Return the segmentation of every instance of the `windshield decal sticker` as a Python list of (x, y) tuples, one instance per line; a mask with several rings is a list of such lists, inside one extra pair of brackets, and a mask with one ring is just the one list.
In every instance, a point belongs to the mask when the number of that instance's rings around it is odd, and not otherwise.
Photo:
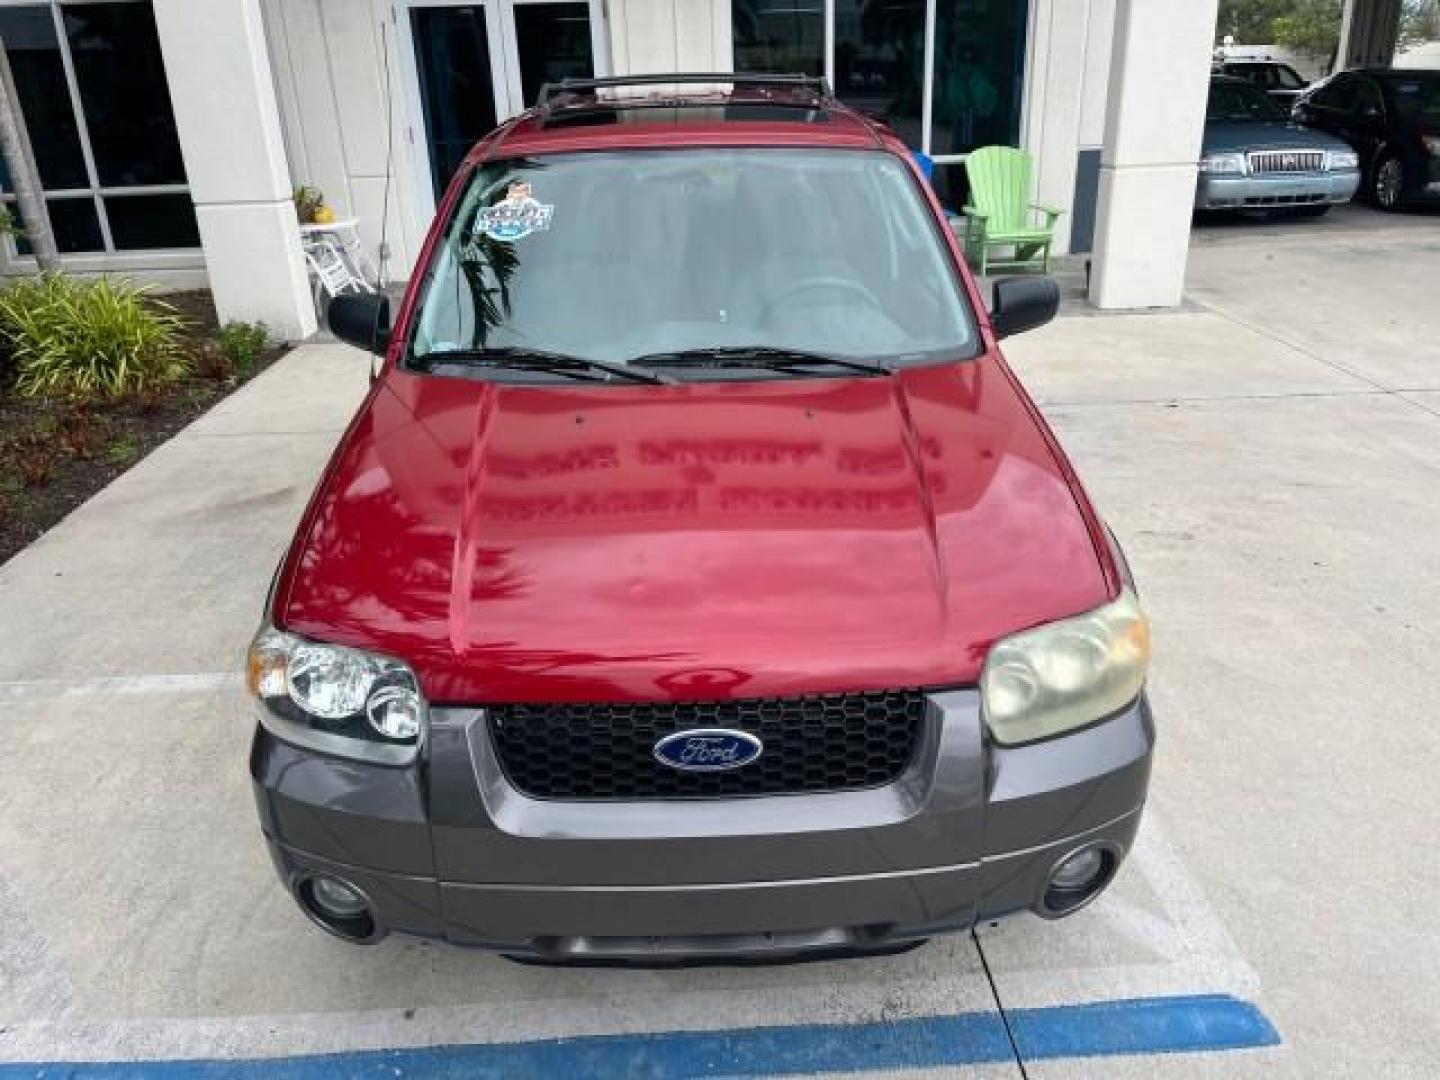
[(553, 214), (553, 206), (539, 203), (533, 196), (532, 187), (528, 182), (518, 181), (510, 184), (504, 198), (494, 205), (480, 210), (477, 216), (476, 231), (490, 239), (510, 243), (536, 232), (548, 230)]

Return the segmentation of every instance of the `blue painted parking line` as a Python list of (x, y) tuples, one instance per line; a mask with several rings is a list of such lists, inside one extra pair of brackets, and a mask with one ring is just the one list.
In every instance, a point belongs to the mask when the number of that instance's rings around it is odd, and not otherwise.
[[(571, 1038), (529, 1042), (342, 1053), (279, 1059), (0, 1064), (0, 1080), (339, 1080), (429, 1078), (477, 1080), (604, 1076), (699, 1078), (725, 1076), (768, 1076), (1001, 1063), (1013, 1060), (1012, 1048), (999, 1013), (975, 1013), (873, 1023), (799, 1026)], [(1006, 1014), (1023, 1059), (1205, 1052), (1274, 1046), (1281, 1041), (1274, 1027), (1254, 1005), (1227, 995), (1200, 995), (1009, 1010)]]

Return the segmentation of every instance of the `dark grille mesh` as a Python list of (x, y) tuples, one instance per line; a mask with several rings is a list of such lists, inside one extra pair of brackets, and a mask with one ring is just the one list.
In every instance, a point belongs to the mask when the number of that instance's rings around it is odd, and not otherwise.
[[(919, 690), (699, 703), (507, 705), (489, 708), (491, 733), (503, 771), (516, 788), (533, 797), (563, 799), (630, 799), (715, 797), (852, 790), (892, 783), (909, 764), (919, 737), (926, 699)], [(656, 741), (673, 732), (704, 727), (737, 729), (761, 738), (765, 748), (759, 759), (731, 772), (685, 773), (660, 764), (651, 756)]]

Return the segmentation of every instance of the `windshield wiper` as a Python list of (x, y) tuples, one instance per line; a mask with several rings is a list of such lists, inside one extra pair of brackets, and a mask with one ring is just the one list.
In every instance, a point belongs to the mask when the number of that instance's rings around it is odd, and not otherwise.
[(439, 364), (455, 364), (469, 366), (488, 366), (551, 372), (582, 380), (605, 381), (591, 377), (588, 372), (599, 372), (631, 381), (655, 384), (674, 382), (658, 373), (634, 370), (626, 366), (567, 354), (516, 346), (498, 346), (485, 348), (441, 350), (414, 357), (412, 362), (422, 370), (430, 370)]
[(749, 368), (785, 370), (801, 367), (833, 367), (873, 375), (892, 375), (894, 369), (880, 364), (862, 362), (809, 351), (769, 346), (732, 346), (687, 349), (646, 354), (632, 359), (629, 364), (637, 366), (688, 366), (726, 368)]

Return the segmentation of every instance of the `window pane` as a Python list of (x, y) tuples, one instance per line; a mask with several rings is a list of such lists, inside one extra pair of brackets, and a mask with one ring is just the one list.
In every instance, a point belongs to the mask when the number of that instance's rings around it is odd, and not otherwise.
[[(58, 249), (61, 253), (85, 253), (100, 252), (105, 249), (93, 198), (87, 196), (81, 198), (47, 199), (48, 214)], [(23, 236), (16, 236), (17, 251), (23, 255), (33, 254), (33, 250)]]
[(453, 8), (412, 8), (412, 23), (428, 141), (431, 148), (436, 197), (438, 201), (470, 148), (496, 125), (496, 112), (484, 8), (479, 5)]
[(985, 145), (1014, 145), (1018, 144), (1023, 75), (1027, 0), (937, 0), (937, 14), (932, 115), (932, 154), (962, 153)]
[(589, 4), (582, 2), (515, 4), (514, 12), (524, 105), (529, 106), (537, 100), (540, 87), (547, 82), (557, 82), (566, 77), (589, 77), (594, 75)]
[(860, 0), (835, 0), (835, 74), (837, 95), (848, 104), (884, 119), (910, 147), (920, 148), (924, 65), (925, 0), (888, 0), (883, 4)]
[(734, 41), (734, 64), (736, 72), (771, 73), (798, 73), (818, 76), (824, 73), (824, 23), (823, 0), (732, 0), (732, 30)]
[(189, 195), (109, 196), (104, 201), (116, 250), (168, 249), (173, 248), (198, 248), (200, 244), (194, 208)]
[(65, 5), (64, 19), (101, 186), (114, 186), (185, 183), (186, 179), (153, 14), (149, 3)]
[[(46, 7), (0, 8), (0, 33), (4, 39), (43, 186), (49, 189), (89, 187), (50, 8)], [(0, 158), (0, 180), (8, 192), (13, 189), (8, 171)]]

